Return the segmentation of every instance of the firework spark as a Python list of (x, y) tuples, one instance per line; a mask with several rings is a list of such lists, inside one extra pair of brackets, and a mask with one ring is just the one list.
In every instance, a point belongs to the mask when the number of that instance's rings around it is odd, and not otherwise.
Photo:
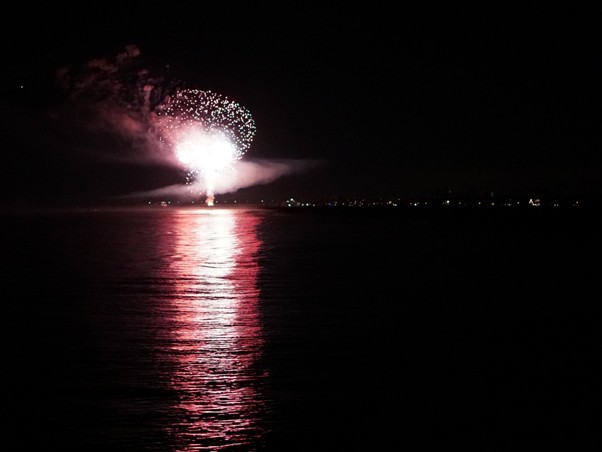
[(248, 151), (255, 134), (255, 123), (249, 111), (237, 103), (211, 91), (203, 91), (194, 89), (178, 90), (175, 95), (170, 97), (157, 110), (162, 137), (173, 149), (178, 159), (188, 170), (187, 181), (193, 191), (206, 194), (206, 203), (213, 206), (216, 181), (224, 177), (235, 177), (234, 164)]

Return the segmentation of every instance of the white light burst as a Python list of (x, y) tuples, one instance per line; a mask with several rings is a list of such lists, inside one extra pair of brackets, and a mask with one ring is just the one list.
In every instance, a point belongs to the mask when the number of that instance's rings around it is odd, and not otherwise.
[(213, 205), (216, 181), (223, 177), (235, 177), (233, 164), (247, 152), (255, 135), (255, 123), (249, 111), (237, 103), (211, 91), (189, 89), (178, 91), (164, 102), (157, 110), (162, 137), (173, 149), (177, 158), (188, 169), (188, 181), (193, 191), (207, 194), (207, 205)]

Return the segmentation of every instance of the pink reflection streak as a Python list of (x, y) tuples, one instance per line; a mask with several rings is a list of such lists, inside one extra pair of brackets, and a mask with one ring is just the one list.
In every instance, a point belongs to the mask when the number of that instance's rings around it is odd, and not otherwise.
[(180, 396), (179, 409), (182, 413), (182, 423), (173, 427), (179, 443), (185, 445), (183, 450), (198, 450), (199, 446), (211, 446), (213, 451), (226, 446), (250, 444), (260, 435), (258, 422), (264, 405), (256, 389), (261, 376), (254, 366), (262, 352), (263, 342), (258, 306), (257, 272), (256, 254), (261, 244), (255, 232), (260, 219), (253, 212), (212, 208), (178, 212), (174, 217), (176, 238), (175, 253), (170, 265), (170, 272), (176, 285), (173, 300), (176, 327), (172, 339), (172, 351), (177, 357), (176, 367), (171, 380), (172, 387)]

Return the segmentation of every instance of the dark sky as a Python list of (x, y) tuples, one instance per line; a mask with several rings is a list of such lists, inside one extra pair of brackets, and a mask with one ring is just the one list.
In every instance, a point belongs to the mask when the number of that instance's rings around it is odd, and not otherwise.
[[(215, 91), (251, 110), (258, 130), (245, 159), (258, 162), (284, 162), (292, 170), (273, 181), (239, 189), (235, 196), (275, 199), (350, 196), (434, 196), (451, 192), (457, 194), (583, 195), (602, 194), (600, 179), (602, 136), (602, 29), (593, 12), (504, 10), (459, 10), (418, 12), (403, 7), (379, 8), (368, 5), (333, 7), (285, 4), (269, 9), (250, 7), (166, 4), (161, 8), (142, 3), (123, 7), (102, 3), (81, 9), (17, 10), (1, 34), (4, 59), (0, 104), (3, 140), (0, 175), (1, 202), (87, 202), (184, 182), (183, 170), (157, 157), (144, 133), (145, 117), (168, 91), (179, 87)], [(153, 101), (146, 111), (138, 96), (144, 82), (153, 85)], [(124, 115), (133, 119), (124, 130)], [(121, 120), (113, 120), (118, 109)]]

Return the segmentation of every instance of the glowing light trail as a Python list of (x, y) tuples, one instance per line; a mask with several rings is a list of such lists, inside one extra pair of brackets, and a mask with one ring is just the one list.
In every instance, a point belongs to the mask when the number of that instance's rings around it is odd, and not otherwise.
[(169, 97), (157, 111), (163, 139), (173, 147), (177, 158), (188, 170), (187, 181), (195, 192), (206, 194), (206, 202), (210, 207), (214, 202), (216, 180), (223, 177), (235, 177), (233, 163), (244, 155), (250, 146), (255, 134), (255, 123), (249, 111), (244, 107), (214, 92), (191, 89), (177, 91), (174, 96)]

